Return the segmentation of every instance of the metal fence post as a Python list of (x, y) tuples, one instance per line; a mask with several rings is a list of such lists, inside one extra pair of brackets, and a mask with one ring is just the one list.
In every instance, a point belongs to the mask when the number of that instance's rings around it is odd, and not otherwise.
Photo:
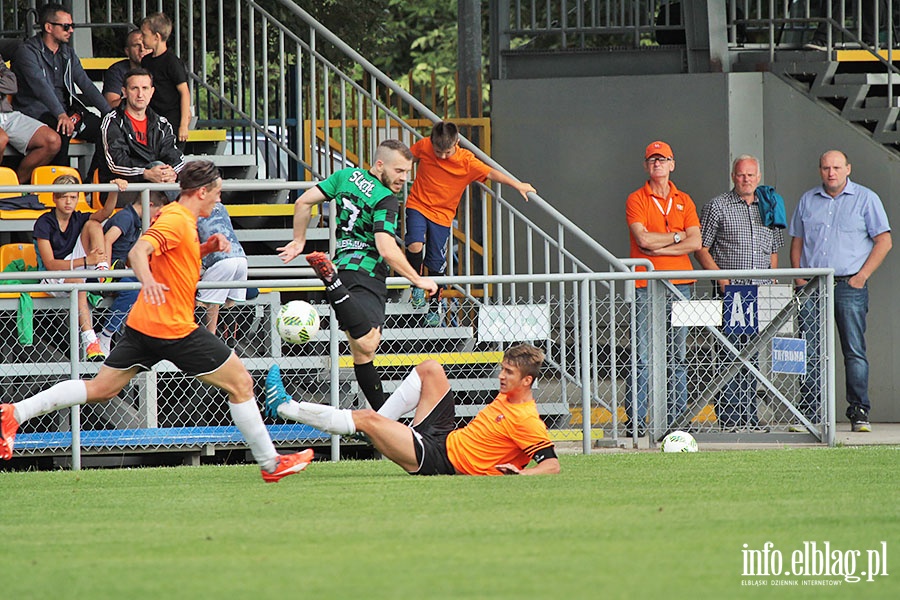
[(649, 344), (647, 354), (647, 363), (649, 389), (647, 393), (648, 405), (648, 413), (650, 420), (648, 431), (652, 445), (661, 437), (667, 427), (668, 412), (667, 405), (668, 392), (667, 359), (668, 340), (667, 329), (667, 293), (664, 283), (659, 280), (648, 280), (648, 296)]
[[(69, 316), (70, 366), (71, 372), (70, 379), (75, 380), (80, 378), (79, 360), (80, 356), (80, 333), (78, 309), (78, 289), (76, 288), (69, 294)], [(80, 406), (76, 405), (70, 408), (71, 434), (72, 470), (77, 471), (81, 469)]]
[[(582, 428), (583, 443), (582, 448), (584, 454), (590, 454), (592, 438), (591, 427), (591, 396), (592, 382), (590, 359), (591, 355), (590, 314), (590, 296), (591, 280), (585, 278), (580, 283), (579, 313), (581, 328), (580, 344), (581, 352), (581, 382)], [(566, 378), (562, 377), (563, 386)]]

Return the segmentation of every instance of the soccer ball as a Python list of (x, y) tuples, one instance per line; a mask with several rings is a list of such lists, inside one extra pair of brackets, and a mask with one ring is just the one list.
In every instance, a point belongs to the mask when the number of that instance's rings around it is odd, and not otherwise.
[(666, 453), (689, 452), (698, 452), (698, 444), (691, 434), (683, 431), (675, 431), (666, 435), (661, 444), (661, 451)]
[(320, 324), (319, 315), (313, 306), (304, 301), (296, 300), (289, 302), (281, 307), (276, 322), (276, 328), (280, 337), (287, 342), (295, 344), (301, 344), (310, 341), (319, 330)]

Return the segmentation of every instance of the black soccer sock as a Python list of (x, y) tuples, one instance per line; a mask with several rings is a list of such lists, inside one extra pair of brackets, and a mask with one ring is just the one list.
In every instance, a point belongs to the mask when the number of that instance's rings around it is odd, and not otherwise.
[(364, 364), (354, 364), (354, 371), (359, 386), (373, 410), (378, 411), (383, 405), (385, 400), (380, 377), (372, 361)]
[(416, 253), (413, 253), (407, 248), (405, 252), (408, 261), (415, 271), (417, 273), (421, 274), (424, 258), (424, 249)]
[(358, 339), (369, 333), (373, 327), (357, 302), (349, 293), (339, 277), (335, 277), (331, 284), (326, 287), (326, 296), (334, 311), (342, 328), (354, 339)]

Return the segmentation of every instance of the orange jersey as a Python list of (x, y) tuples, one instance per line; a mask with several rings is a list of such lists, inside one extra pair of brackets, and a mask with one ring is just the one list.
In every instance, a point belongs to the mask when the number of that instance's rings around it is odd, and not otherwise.
[[(626, 203), (626, 216), (630, 238), (630, 258), (647, 258), (653, 263), (655, 270), (694, 270), (688, 254), (677, 256), (648, 256), (638, 246), (630, 230), (632, 223), (642, 223), (649, 232), (685, 231), (690, 227), (700, 227), (700, 223), (694, 203), (689, 195), (677, 189), (673, 183), (669, 181), (670, 189), (669, 199), (654, 196), (648, 183), (628, 196)], [(646, 287), (647, 280), (636, 280), (636, 287)], [(675, 284), (692, 283), (696, 280), (671, 280)], [(637, 267), (637, 271), (645, 271), (645, 267)]]
[(151, 270), (155, 280), (166, 285), (169, 289), (165, 294), (165, 303), (158, 305), (148, 304), (141, 293), (130, 312), (127, 322), (128, 326), (148, 336), (164, 339), (179, 339), (185, 337), (198, 327), (194, 318), (196, 289), (200, 276), (200, 244), (197, 229), (197, 217), (176, 201), (162, 208), (156, 221), (139, 239), (149, 242), (154, 250), (151, 256)]
[(448, 227), (452, 225), (462, 195), (468, 185), (476, 181), (484, 181), (493, 169), (481, 161), (469, 150), (459, 147), (453, 155), (446, 159), (437, 159), (430, 138), (425, 138), (415, 143), (410, 149), (418, 162), (415, 179), (406, 202), (406, 207), (414, 209), (436, 224)]
[(471, 475), (502, 475), (494, 467), (499, 464), (510, 463), (522, 469), (530, 462), (534, 454), (540, 450), (553, 446), (544, 423), (539, 415), (534, 401), (515, 404), (508, 402), (505, 394), (499, 394), (493, 402), (479, 412), (473, 420), (463, 428), (452, 431), (446, 439), (448, 458), (459, 473)]

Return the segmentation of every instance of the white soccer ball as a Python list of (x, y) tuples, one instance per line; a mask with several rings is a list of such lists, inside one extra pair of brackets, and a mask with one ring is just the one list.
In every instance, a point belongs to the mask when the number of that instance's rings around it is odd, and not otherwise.
[(675, 431), (666, 435), (661, 444), (661, 451), (666, 453), (689, 452), (699, 452), (698, 444), (691, 434), (683, 431)]
[(295, 344), (301, 344), (310, 341), (320, 329), (319, 315), (313, 306), (304, 301), (294, 299), (281, 307), (276, 322), (276, 328), (280, 337), (287, 342)]

